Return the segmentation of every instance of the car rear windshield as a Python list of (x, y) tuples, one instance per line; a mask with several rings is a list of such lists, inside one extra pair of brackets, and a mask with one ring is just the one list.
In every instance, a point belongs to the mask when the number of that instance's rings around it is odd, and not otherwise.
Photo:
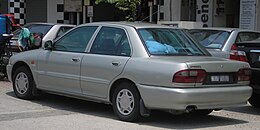
[(187, 31), (192, 35), (193, 38), (205, 47), (209, 49), (218, 49), (222, 48), (222, 47), (225, 43), (229, 37), (230, 36), (230, 32), (226, 31), (216, 30), (191, 30)]
[[(46, 35), (49, 30), (53, 27), (53, 25), (49, 25), (39, 24), (28, 24), (30, 25), (25, 25), (24, 27), (29, 29), (31, 33), (42, 33), (44, 37)], [(20, 34), (21, 30), (22, 29), (18, 29), (12, 33), (16, 36), (18, 36)]]
[(184, 31), (178, 29), (162, 28), (141, 28), (143, 29), (138, 29), (138, 32), (140, 36), (144, 43), (144, 44), (151, 55), (199, 55), (205, 55), (203, 51), (201, 50), (197, 44), (192, 41)]

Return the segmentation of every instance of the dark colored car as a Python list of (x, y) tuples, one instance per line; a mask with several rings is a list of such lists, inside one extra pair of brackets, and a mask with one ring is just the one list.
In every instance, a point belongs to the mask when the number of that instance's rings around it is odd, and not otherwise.
[(252, 69), (251, 85), (253, 89), (253, 93), (250, 99), (249, 98), (249, 102), (251, 105), (259, 108), (260, 106), (260, 79), (259, 81), (260, 73), (260, 40), (256, 40), (254, 41), (250, 41), (237, 43), (237, 48), (239, 51), (243, 51), (245, 52), (249, 63)]

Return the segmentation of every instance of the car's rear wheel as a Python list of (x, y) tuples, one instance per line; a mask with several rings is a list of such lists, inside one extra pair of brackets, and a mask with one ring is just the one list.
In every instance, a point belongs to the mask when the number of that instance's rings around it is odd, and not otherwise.
[(5, 72), (1, 71), (1, 68), (0, 70), (0, 81), (4, 80), (5, 76), (6, 78)]
[(255, 107), (260, 108), (260, 94), (255, 93), (253, 92), (252, 96), (248, 99), (250, 100), (248, 100), (251, 105)]
[(13, 80), (13, 89), (15, 94), (18, 98), (27, 99), (32, 99), (33, 97), (33, 89), (35, 86), (35, 85), (32, 75), (30, 71), (27, 67), (23, 66), (22, 66), (18, 68), (17, 68), (14, 73), (14, 76), (12, 80)]
[(140, 112), (140, 96), (138, 91), (135, 86), (131, 83), (125, 82), (119, 84), (113, 93), (112, 98), (113, 107), (114, 113), (118, 116), (120, 120), (127, 121), (135, 121), (139, 119), (141, 117)]

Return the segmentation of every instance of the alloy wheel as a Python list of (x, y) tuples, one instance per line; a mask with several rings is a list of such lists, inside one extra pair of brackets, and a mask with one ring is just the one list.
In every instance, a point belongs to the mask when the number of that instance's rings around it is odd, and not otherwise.
[(16, 89), (19, 94), (23, 94), (27, 92), (29, 86), (29, 82), (28, 78), (26, 74), (22, 72), (21, 72), (18, 74), (17, 75), (15, 79), (15, 85)]
[(134, 107), (134, 97), (132, 93), (127, 89), (123, 89), (119, 92), (118, 93), (116, 99), (116, 103), (118, 111), (123, 115), (128, 115), (133, 111)]

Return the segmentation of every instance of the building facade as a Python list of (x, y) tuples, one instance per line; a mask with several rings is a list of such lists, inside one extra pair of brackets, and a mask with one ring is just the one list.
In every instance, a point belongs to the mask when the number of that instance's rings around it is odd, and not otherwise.
[(260, 25), (259, 27), (260, 21), (260, 2), (257, 0), (164, 0), (164, 4), (160, 6), (161, 10), (160, 12), (164, 14), (162, 21), (166, 20), (167, 21), (185, 21), (202, 22), (202, 27), (231, 27), (247, 29), (256, 30), (260, 30)]
[[(138, 16), (137, 20), (155, 23), (159, 21), (189, 21), (202, 23), (202, 27), (235, 27), (256, 30), (260, 30), (260, 10), (260, 2), (257, 0), (141, 0), (141, 4), (138, 8), (137, 12)], [(124, 20), (123, 13), (110, 4), (102, 4), (96, 5), (94, 0), (0, 0), (0, 13), (10, 13), (15, 15), (16, 23), (22, 25), (26, 23), (33, 22), (67, 23), (74, 24), (79, 24), (94, 21), (120, 21)]]
[(63, 0), (3, 0), (5, 1), (1, 1), (1, 8), (0, 13), (7, 13), (14, 14), (15, 20), (16, 23), (22, 25), (29, 22), (50, 22), (57, 23), (59, 19), (60, 20), (64, 20), (63, 17), (63, 13), (60, 13), (57, 9), (57, 7), (58, 5), (63, 3)]

